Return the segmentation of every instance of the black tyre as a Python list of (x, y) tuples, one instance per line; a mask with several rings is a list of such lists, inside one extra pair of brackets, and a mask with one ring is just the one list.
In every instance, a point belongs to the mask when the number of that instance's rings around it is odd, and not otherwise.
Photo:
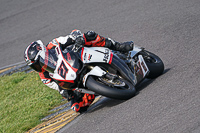
[(150, 71), (150, 72), (146, 78), (152, 79), (157, 77), (161, 75), (163, 73), (164, 69), (164, 65), (161, 59), (156, 55), (148, 51), (144, 50), (145, 55), (144, 53), (143, 55), (144, 59)]
[(122, 83), (119, 84), (123, 83), (123, 86), (117, 86), (110, 84), (105, 83), (106, 79), (104, 82), (103, 80), (98, 78), (99, 77), (89, 76), (86, 83), (86, 87), (100, 95), (101, 95), (111, 98), (117, 99), (126, 100), (134, 96), (135, 94), (135, 88), (132, 84), (127, 81), (123, 79), (120, 78), (116, 79)]

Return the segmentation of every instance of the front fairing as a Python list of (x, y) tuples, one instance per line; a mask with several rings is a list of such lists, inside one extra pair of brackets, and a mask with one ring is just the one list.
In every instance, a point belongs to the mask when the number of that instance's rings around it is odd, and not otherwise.
[(64, 58), (70, 65), (72, 67), (78, 70), (78, 74), (79, 72), (79, 70), (81, 70), (83, 66), (83, 63), (80, 59), (78, 53), (71, 51), (71, 49), (65, 49), (62, 53)]
[(48, 50), (44, 53), (42, 53), (39, 61), (41, 66), (42, 66), (42, 68), (51, 73), (54, 73), (54, 69), (55, 70), (57, 65), (58, 57), (55, 52), (55, 49), (50, 49), (52, 50)]
[(50, 76), (52, 78), (56, 81), (58, 82), (59, 86), (64, 87), (62, 88), (68, 89), (74, 87), (77, 81), (76, 80), (78, 79), (77, 76), (79, 72), (79, 69), (83, 66), (82, 63), (73, 51), (67, 50), (61, 51), (58, 46), (56, 49), (47, 50), (47, 51), (41, 54), (40, 60), (40, 64), (42, 67), (42, 68), (51, 73)]
[[(84, 64), (80, 61), (78, 56), (72, 51), (65, 49), (67, 50), (62, 51), (62, 53), (60, 54), (56, 53), (56, 51), (57, 50), (53, 49), (45, 51), (42, 55), (41, 53), (40, 61), (39, 59), (40, 63), (40, 64), (43, 68), (44, 69), (49, 72), (51, 73), (55, 73), (54, 72), (57, 66), (57, 63), (60, 59), (70, 65), (71, 67), (80, 70), (83, 65)], [(60, 57), (58, 56), (61, 55)]]

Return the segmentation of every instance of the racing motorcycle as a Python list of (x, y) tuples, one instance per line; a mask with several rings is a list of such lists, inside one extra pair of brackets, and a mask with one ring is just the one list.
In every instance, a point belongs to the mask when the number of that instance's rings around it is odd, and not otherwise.
[[(76, 44), (63, 50), (58, 45), (55, 49), (46, 51), (42, 56), (41, 54), (40, 63), (46, 70), (50, 72), (50, 76), (57, 81), (60, 86), (65, 89), (72, 89), (79, 92), (106, 96), (107, 97), (117, 99), (122, 99), (126, 100), (134, 96), (136, 92), (135, 86), (139, 84), (143, 80), (146, 78), (152, 79), (157, 77), (163, 73), (164, 69), (164, 65), (161, 59), (156, 55), (142, 48), (135, 45), (134, 46), (133, 50), (126, 53), (121, 53), (117, 51), (114, 51), (104, 47), (85, 47)], [(125, 42), (128, 43), (133, 43), (131, 42)]]

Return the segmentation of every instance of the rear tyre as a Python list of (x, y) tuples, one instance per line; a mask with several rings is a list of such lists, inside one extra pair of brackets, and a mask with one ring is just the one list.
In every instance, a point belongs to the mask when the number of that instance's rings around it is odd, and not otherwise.
[(144, 50), (145, 54), (146, 55), (143, 55), (145, 61), (148, 67), (150, 72), (147, 76), (146, 78), (152, 79), (156, 78), (162, 74), (164, 70), (164, 65), (161, 59), (156, 55), (148, 51)]
[(86, 83), (86, 87), (100, 95), (101, 95), (111, 98), (117, 99), (126, 100), (134, 96), (136, 91), (135, 92), (135, 88), (132, 84), (125, 80), (120, 78), (118, 78), (118, 81), (123, 82), (123, 86), (111, 85), (110, 83), (106, 84), (101, 78), (101, 81), (98, 77), (90, 76), (89, 76)]

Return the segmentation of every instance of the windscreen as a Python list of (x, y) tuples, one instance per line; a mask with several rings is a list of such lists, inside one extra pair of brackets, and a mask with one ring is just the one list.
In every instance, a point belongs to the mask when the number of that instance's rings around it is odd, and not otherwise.
[(49, 72), (54, 73), (54, 71), (56, 68), (58, 58), (56, 53), (55, 50), (56, 49), (50, 49), (52, 50), (47, 50), (46, 52), (41, 55), (40, 60), (40, 64), (42, 67), (44, 69)]

